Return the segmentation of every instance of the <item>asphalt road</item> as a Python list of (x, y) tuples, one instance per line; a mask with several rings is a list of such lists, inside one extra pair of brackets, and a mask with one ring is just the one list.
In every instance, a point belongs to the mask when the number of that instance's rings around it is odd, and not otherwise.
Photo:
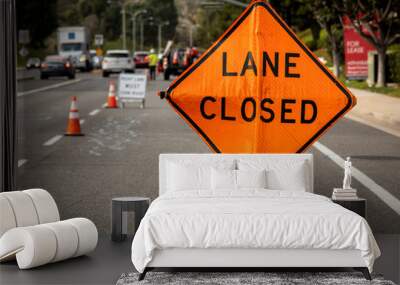
[[(161, 100), (156, 96), (156, 92), (167, 87), (169, 83), (161, 80), (148, 83), (146, 109), (140, 109), (136, 104), (130, 104), (126, 109), (105, 109), (101, 106), (106, 102), (108, 81), (97, 74), (77, 74), (78, 80), (67, 83), (66, 79), (34, 80), (19, 81), (18, 91), (23, 92), (56, 84), (68, 84), (55, 88), (27, 94), (18, 97), (19, 152), (18, 188), (22, 189), (38, 187), (50, 190), (57, 202), (63, 219), (79, 216), (91, 218), (102, 233), (108, 233), (110, 229), (111, 198), (119, 196), (147, 196), (153, 199), (158, 195), (158, 154), (163, 153), (201, 153), (210, 151), (203, 141), (179, 118), (166, 102)], [(400, 138), (348, 119), (343, 119), (328, 132), (319, 142), (341, 157), (351, 156), (354, 166), (392, 195), (396, 204), (400, 198)], [(366, 186), (354, 179), (353, 186), (358, 189), (360, 196), (368, 200), (368, 220), (375, 233), (400, 233), (400, 216), (385, 202)], [(340, 187), (344, 170), (319, 150), (313, 147), (309, 150), (314, 154), (315, 180), (315, 192), (330, 197), (333, 187)], [(69, 105), (72, 96), (77, 96), (80, 116), (84, 121), (82, 127), (85, 137), (63, 137), (67, 122)]]

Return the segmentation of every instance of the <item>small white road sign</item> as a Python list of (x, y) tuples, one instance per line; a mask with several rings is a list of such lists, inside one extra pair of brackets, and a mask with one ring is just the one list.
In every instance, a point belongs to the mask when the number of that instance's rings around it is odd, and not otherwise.
[(19, 30), (18, 33), (18, 43), (21, 44), (28, 44), (30, 41), (30, 34), (29, 30)]
[(145, 104), (146, 87), (147, 79), (146, 75), (139, 75), (133, 74), (121, 73), (119, 76), (119, 83), (118, 96), (121, 103), (124, 108), (124, 102), (141, 102), (141, 108), (144, 108)]
[(26, 47), (22, 47), (19, 51), (19, 55), (23, 57), (26, 57), (29, 53), (28, 49)]
[(95, 37), (95, 45), (98, 46), (102, 46), (104, 42), (104, 39), (103, 34), (96, 34)]

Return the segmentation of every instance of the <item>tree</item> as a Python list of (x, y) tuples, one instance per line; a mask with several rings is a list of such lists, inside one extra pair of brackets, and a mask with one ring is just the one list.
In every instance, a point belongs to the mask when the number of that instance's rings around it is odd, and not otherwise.
[(320, 35), (321, 28), (313, 16), (313, 8), (311, 8), (303, 2), (310, 2), (312, 5), (312, 1), (304, 0), (269, 0), (269, 2), (276, 11), (284, 20), (290, 27), (296, 31), (302, 31), (310, 28), (313, 40), (310, 46), (309, 46), (311, 50), (315, 50), (318, 46), (318, 42)]
[(67, 26), (78, 26), (80, 25), (82, 20), (82, 16), (81, 16), (77, 0), (58, 0), (57, 3), (57, 15), (56, 13), (58, 24), (60, 27)]
[(115, 5), (110, 5), (105, 11), (103, 15), (102, 22), (102, 33), (103, 33), (106, 40), (113, 40), (118, 38), (121, 34), (121, 10), (119, 6)]
[(340, 74), (340, 69), (341, 45), (343, 34), (342, 26), (339, 11), (332, 6), (332, 2), (335, 1), (337, 2), (342, 0), (305, 0), (304, 3), (312, 14), (321, 27), (321, 28), (325, 30), (330, 44), (330, 49), (332, 54), (332, 58), (334, 70), (334, 74), (338, 77)]
[(57, 27), (57, 2), (55, 1), (37, 0), (33, 1), (29, 0), (16, 0), (17, 10), (17, 30), (24, 29), (29, 30), (31, 39), (30, 46), (36, 48), (44, 48), (44, 41)]
[(201, 7), (198, 11), (195, 18), (198, 25), (196, 36), (196, 42), (200, 47), (207, 48), (221, 36), (224, 32), (242, 12), (244, 8), (239, 7), (229, 4), (225, 4), (220, 7)]
[(352, 0), (343, 0), (338, 7), (342, 14), (349, 17), (352, 24), (356, 31), (366, 40), (376, 48), (378, 55), (378, 73), (377, 86), (381, 87), (386, 85), (386, 77), (385, 73), (386, 63), (386, 52), (389, 46), (400, 39), (400, 22), (399, 18), (400, 10), (400, 0), (388, 0), (384, 1), (380, 0), (360, 0), (356, 1)]
[[(158, 45), (157, 39), (158, 29), (157, 24), (168, 22), (168, 25), (163, 26), (162, 31), (162, 39), (173, 39), (175, 35), (175, 31), (177, 24), (178, 19), (176, 6), (175, 5), (174, 0), (165, 0), (161, 1), (157, 0), (139, 0), (132, 5), (128, 5), (127, 8), (128, 15), (132, 14), (138, 11), (143, 9), (147, 11), (147, 13), (139, 15), (136, 20), (138, 22), (143, 21), (144, 29), (144, 48), (155, 47)], [(133, 24), (130, 20), (126, 23)], [(139, 28), (135, 30), (139, 34)]]

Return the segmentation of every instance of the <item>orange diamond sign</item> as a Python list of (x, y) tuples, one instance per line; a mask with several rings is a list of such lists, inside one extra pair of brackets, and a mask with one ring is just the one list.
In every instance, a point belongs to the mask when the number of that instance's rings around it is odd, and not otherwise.
[(165, 95), (168, 101), (177, 112), (204, 140), (215, 152), (234, 153), (286, 153), (303, 152), (340, 118), (355, 105), (356, 99), (297, 37), (271, 7), (267, 2), (254, 0), (228, 29), (199, 59), (171, 84)]

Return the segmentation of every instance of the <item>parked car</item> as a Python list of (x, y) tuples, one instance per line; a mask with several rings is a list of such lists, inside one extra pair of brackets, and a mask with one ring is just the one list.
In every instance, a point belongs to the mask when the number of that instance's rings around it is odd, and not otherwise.
[(169, 81), (170, 75), (174, 75), (178, 76), (190, 66), (200, 55), (199, 51), (194, 48), (179, 48), (177, 49), (173, 49), (163, 57), (159, 70), (162, 70), (164, 73), (164, 79)]
[(134, 60), (136, 68), (147, 68), (149, 67), (149, 63), (148, 58), (149, 53), (145, 51), (136, 51), (138, 52), (134, 52)]
[(164, 79), (168, 81), (171, 75), (175, 75), (176, 76), (181, 74), (186, 68), (185, 64), (184, 63), (185, 53), (185, 49), (181, 48), (177, 49), (172, 50), (167, 54), (163, 57), (162, 64), (164, 75)]
[(40, 78), (43, 79), (48, 79), (49, 77), (56, 76), (66, 76), (70, 79), (74, 79), (75, 77), (75, 68), (70, 59), (65, 57), (60, 56), (56, 55), (58, 56), (47, 56), (44, 61), (41, 65), (40, 72)]
[(39, 58), (35, 57), (31, 58), (30, 57), (27, 61), (26, 66), (27, 69), (38, 68), (40, 68), (41, 60)]
[(130, 72), (133, 73), (135, 72), (135, 64), (133, 60), (131, 58), (128, 50), (108, 50), (104, 58), (102, 63), (103, 77), (107, 77), (112, 73)]

